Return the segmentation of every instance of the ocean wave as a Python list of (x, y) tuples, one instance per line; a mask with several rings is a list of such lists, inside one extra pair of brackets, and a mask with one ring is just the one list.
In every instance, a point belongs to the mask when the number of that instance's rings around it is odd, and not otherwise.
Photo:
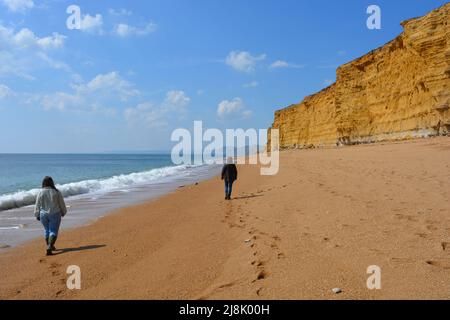
[[(129, 188), (135, 186), (153, 182), (166, 177), (170, 177), (186, 171), (187, 168), (195, 167), (188, 165), (175, 166), (158, 168), (147, 171), (135, 173), (114, 176), (109, 178), (101, 179), (94, 179), (60, 185), (56, 185), (64, 197), (68, 197), (86, 194), (95, 194), (106, 193), (111, 191), (122, 190), (124, 191)], [(0, 195), (0, 211), (3, 211), (33, 205), (40, 190), (41, 189), (32, 189), (25, 191), (19, 191), (12, 194)]]

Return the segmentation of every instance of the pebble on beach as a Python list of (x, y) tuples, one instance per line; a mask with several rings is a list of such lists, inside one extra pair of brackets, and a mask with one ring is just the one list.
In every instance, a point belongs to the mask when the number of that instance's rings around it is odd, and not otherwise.
[(338, 288), (333, 288), (332, 291), (334, 294), (338, 294), (342, 293), (342, 289)]

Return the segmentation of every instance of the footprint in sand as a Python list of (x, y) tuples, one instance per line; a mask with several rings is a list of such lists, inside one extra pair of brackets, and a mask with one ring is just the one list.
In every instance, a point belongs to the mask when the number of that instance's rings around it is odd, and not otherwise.
[(426, 229), (430, 231), (434, 231), (438, 230), (438, 227), (437, 227), (433, 225), (428, 225), (427, 224)]
[(53, 271), (52, 272), (52, 276), (59, 276), (60, 274), (60, 272), (55, 270)]
[(389, 260), (389, 264), (395, 267), (396, 266), (400, 266), (412, 263), (415, 261), (409, 258), (398, 258), (394, 257)]
[(447, 251), (448, 248), (450, 248), (450, 243), (448, 242), (441, 242), (441, 246), (443, 251)]
[(257, 275), (257, 276), (256, 280), (258, 281), (266, 279), (268, 277), (268, 273), (264, 270), (261, 270)]
[(237, 228), (241, 229), (245, 228), (245, 223), (244, 225), (240, 225), (235, 223), (229, 223), (229, 227), (232, 228)]
[(423, 239), (427, 239), (429, 237), (428, 234), (424, 233), (416, 233), (416, 235)]
[(256, 291), (256, 294), (259, 296), (261, 296), (263, 292), (263, 289), (265, 288), (260, 287), (262, 288), (258, 288)]
[(447, 270), (450, 269), (450, 261), (440, 260), (429, 260), (425, 262), (431, 266), (436, 267)]
[(302, 234), (303, 237), (309, 237), (312, 235), (310, 233), (304, 232)]
[(254, 261), (253, 264), (254, 266), (255, 264), (257, 268), (260, 268), (264, 266), (265, 264), (265, 262), (260, 260), (256, 260), (258, 261)]
[(277, 258), (280, 259), (281, 259), (285, 258), (285, 254), (281, 252), (277, 254)]
[(411, 215), (397, 214), (396, 215), (397, 217), (402, 220), (406, 220), (412, 222), (418, 222), (418, 219), (415, 217)]

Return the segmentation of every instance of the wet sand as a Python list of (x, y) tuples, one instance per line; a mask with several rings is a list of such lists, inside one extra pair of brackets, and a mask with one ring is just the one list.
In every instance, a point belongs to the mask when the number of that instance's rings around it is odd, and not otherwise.
[[(223, 201), (223, 183), (217, 178), (186, 187), (147, 203), (119, 210), (86, 227), (63, 231), (56, 246), (63, 249), (56, 256), (46, 257), (43, 239), (32, 241), (13, 249), (0, 249), (0, 298), (7, 299), (450, 299), (450, 137), (332, 149), (281, 152), (281, 170), (277, 176), (261, 176), (257, 166), (239, 166), (239, 180), (235, 186), (234, 201)], [(77, 264), (81, 269), (82, 290), (68, 290), (66, 286), (66, 267)], [(366, 288), (367, 268), (370, 264), (381, 267), (381, 290), (370, 290)], [(341, 287), (343, 293), (335, 294), (330, 290)]]
[[(69, 209), (71, 214), (64, 219), (63, 229), (80, 227), (89, 224), (115, 210), (138, 204), (144, 203), (176, 190), (179, 186), (191, 184), (199, 181), (208, 179), (215, 176), (215, 172), (208, 166), (202, 166), (200, 167), (190, 168), (182, 173), (163, 177), (147, 183), (133, 185), (129, 187), (118, 190), (103, 192), (83, 194), (71, 197), (66, 199), (66, 204)], [(5, 247), (14, 247), (25, 242), (43, 236), (42, 224), (35, 219), (33, 214), (34, 206), (29, 206), (16, 209), (4, 211), (0, 211), (0, 248)], [(214, 168), (221, 168), (217, 164)]]

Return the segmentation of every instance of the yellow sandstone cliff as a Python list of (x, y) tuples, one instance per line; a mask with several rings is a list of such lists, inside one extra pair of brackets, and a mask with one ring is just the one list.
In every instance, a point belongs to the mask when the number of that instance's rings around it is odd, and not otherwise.
[(420, 18), (410, 19), (402, 23), (404, 30), (396, 39), (358, 59), (339, 67), (337, 71), (337, 82), (316, 94), (305, 98), (301, 103), (276, 112), (272, 128), (280, 129), (280, 148), (303, 148), (335, 146), (450, 134), (450, 2), (443, 6)]

